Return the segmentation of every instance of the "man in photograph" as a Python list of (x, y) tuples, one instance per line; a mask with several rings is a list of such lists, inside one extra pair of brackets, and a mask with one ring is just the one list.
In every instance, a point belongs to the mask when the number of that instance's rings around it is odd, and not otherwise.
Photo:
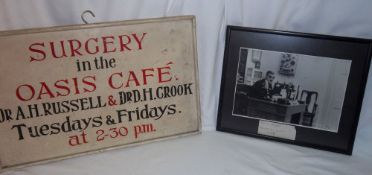
[(266, 74), (265, 78), (255, 82), (253, 86), (252, 85), (253, 94), (252, 92), (253, 97), (259, 98), (262, 99), (271, 99), (271, 92), (273, 89), (273, 82), (275, 78), (274, 72), (272, 71), (267, 71)]

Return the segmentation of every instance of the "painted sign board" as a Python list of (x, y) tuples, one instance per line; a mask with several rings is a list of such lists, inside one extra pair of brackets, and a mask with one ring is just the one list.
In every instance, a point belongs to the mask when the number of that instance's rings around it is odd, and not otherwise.
[(0, 32), (0, 168), (4, 169), (69, 157), (112, 148), (131, 146), (168, 138), (200, 133), (200, 110), (198, 84), (195, 21), (193, 16), (173, 17), (80, 25), (10, 31)]

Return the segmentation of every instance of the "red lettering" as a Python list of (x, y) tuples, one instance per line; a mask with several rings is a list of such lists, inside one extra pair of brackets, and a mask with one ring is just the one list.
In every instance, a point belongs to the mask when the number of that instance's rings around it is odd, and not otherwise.
[(134, 72), (133, 71), (129, 71), (129, 74), (127, 83), (125, 87), (129, 87), (129, 83), (132, 81), (134, 81), (135, 85), (138, 86), (140, 85), (138, 80)]
[(142, 69), (143, 80), (143, 84), (146, 85), (147, 83), (147, 77), (150, 77), (148, 76), (153, 77), (154, 77), (154, 74), (148, 74), (145, 72), (149, 71), (153, 72), (155, 70), (152, 68), (145, 68), (147, 69)]
[[(17, 87), (16, 91), (16, 95), (19, 100), (24, 101), (28, 101), (34, 99), (38, 100), (48, 98), (54, 98), (62, 96), (66, 96), (74, 94), (87, 93), (93, 92), (97, 89), (95, 82), (97, 77), (93, 76), (86, 76), (80, 79), (76, 77), (69, 79), (63, 79), (54, 81), (54, 83), (39, 82), (38, 86), (28, 85), (30, 84), (24, 84)], [(81, 85), (81, 89), (79, 88)]]
[[(104, 50), (103, 53), (114, 52), (116, 51), (116, 48), (114, 48), (110, 50), (108, 49), (108, 45), (111, 44), (111, 45), (114, 44), (114, 37), (112, 36), (104, 36), (103, 38), (102, 36)], [(111, 39), (111, 41), (108, 41), (108, 39)]]
[[(95, 80), (96, 80), (95, 76), (87, 76), (82, 79), (83, 84), (90, 86), (92, 89), (90, 90), (86, 88), (83, 88), (84, 92), (92, 92), (96, 90)], [(90, 78), (90, 82), (89, 80)]]
[(30, 52), (29, 59), (30, 57), (30, 62), (39, 61), (43, 61), (48, 58), (61, 58), (76, 57), (88, 55), (92, 55), (100, 53), (102, 54), (114, 52), (118, 51), (123, 52), (123, 51), (142, 50), (147, 32), (137, 34), (137, 33), (126, 34), (117, 36), (102, 36), (98, 38), (86, 38), (81, 40), (75, 39), (70, 39), (46, 42), (40, 42), (31, 44), (28, 49)]
[(38, 97), (37, 98), (37, 99), (41, 99), (41, 96), (44, 95), (49, 95), (50, 98), (54, 98), (55, 97), (51, 90), (49, 88), (46, 84), (45, 82), (40, 82), (41, 86)]
[(114, 87), (113, 81), (114, 80), (112, 80), (114, 75), (120, 75), (118, 76), (123, 77), (123, 75), (120, 71), (120, 73), (115, 73), (110, 76), (108, 80), (109, 86), (113, 89), (119, 89), (123, 87), (123, 85), (122, 83), (119, 87), (115, 86)]
[(65, 91), (66, 92), (62, 94), (61, 92), (57, 91), (56, 95), (57, 97), (60, 96), (66, 96), (70, 94), (70, 88), (68, 86), (68, 80), (66, 79), (62, 80), (60, 80), (56, 81), (54, 85), (57, 88), (55, 89), (60, 89)]
[(44, 43), (34, 43), (30, 45), (29, 48), (30, 51), (36, 53), (40, 54), (43, 57), (36, 57), (30, 56), (30, 62), (37, 61), (43, 61), (46, 57), (46, 53), (42, 50), (34, 48), (38, 46), (42, 46), (43, 49), (44, 47)]
[[(162, 83), (171, 81), (172, 77), (171, 78), (170, 73), (171, 72), (167, 71), (171, 69), (170, 66), (167, 66), (163, 67), (157, 68), (158, 72), (159, 83)], [(168, 77), (164, 77), (163, 75), (169, 75)], [(163, 71), (164, 69), (164, 73)]]
[[(21, 85), (17, 87), (16, 91), (16, 95), (19, 100), (23, 101), (27, 101), (31, 100), (34, 96), (35, 94), (35, 90), (31, 85), (25, 84), (23, 85)], [(27, 97), (23, 97), (23, 96), (20, 91), (21, 91), (22, 86), (23, 87), (27, 87), (30, 90), (31, 94), (31, 95), (28, 99)]]
[(75, 95), (80, 94), (78, 82), (77, 78), (76, 77), (71, 79), (73, 79), (73, 81), (75, 89), (75, 94), (77, 94)]
[(138, 38), (136, 33), (132, 34), (132, 35), (136, 41), (138, 46), (138, 49), (141, 50), (142, 48), (142, 42), (144, 38), (147, 33), (142, 33), (142, 35), (140, 39)]
[(62, 51), (62, 55), (58, 56), (56, 54), (56, 50), (54, 44), (54, 42), (50, 42), (51, 52), (54, 58), (58, 58), (67, 57), (65, 50), (64, 43), (64, 41), (60, 41), (60, 47)]
[[(74, 39), (72, 40), (68, 40), (70, 46), (71, 56), (72, 57), (76, 56), (74, 55), (78, 55), (82, 56), (81, 52), (78, 50), (80, 49), (82, 44), (81, 43), (79, 40)], [(73, 44), (75, 43), (78, 45)]]
[[(120, 37), (119, 35), (120, 50), (120, 51), (124, 51), (126, 49), (130, 51), (131, 49), (127, 46), (131, 41), (130, 37), (127, 35), (121, 35)], [(126, 37), (126, 42), (123, 41), (123, 37)]]
[[(85, 49), (87, 53), (91, 54), (95, 54), (99, 52), (99, 48), (97, 42), (98, 44), (98, 39), (96, 38), (92, 38), (88, 39), (85, 43)], [(94, 41), (96, 42), (95, 51), (92, 51), (89, 49), (89, 45), (90, 41)]]

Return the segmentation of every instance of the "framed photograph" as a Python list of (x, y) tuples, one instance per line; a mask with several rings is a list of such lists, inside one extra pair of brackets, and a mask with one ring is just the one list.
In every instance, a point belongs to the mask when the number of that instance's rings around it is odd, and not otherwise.
[(233, 26), (228, 26), (227, 31), (217, 126), (216, 130), (263, 138), (351, 155), (370, 64), (372, 45), (372, 40), (321, 35), (268, 30)]

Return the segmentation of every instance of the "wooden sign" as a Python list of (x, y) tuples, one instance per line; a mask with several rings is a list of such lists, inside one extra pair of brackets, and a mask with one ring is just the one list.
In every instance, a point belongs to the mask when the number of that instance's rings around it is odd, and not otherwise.
[(110, 148), (141, 144), (146, 142), (200, 132), (200, 111), (198, 85), (195, 20), (193, 16), (178, 17), (93, 24), (0, 32), (0, 39), (0, 164), (0, 169), (15, 167), (37, 162), (63, 158)]

